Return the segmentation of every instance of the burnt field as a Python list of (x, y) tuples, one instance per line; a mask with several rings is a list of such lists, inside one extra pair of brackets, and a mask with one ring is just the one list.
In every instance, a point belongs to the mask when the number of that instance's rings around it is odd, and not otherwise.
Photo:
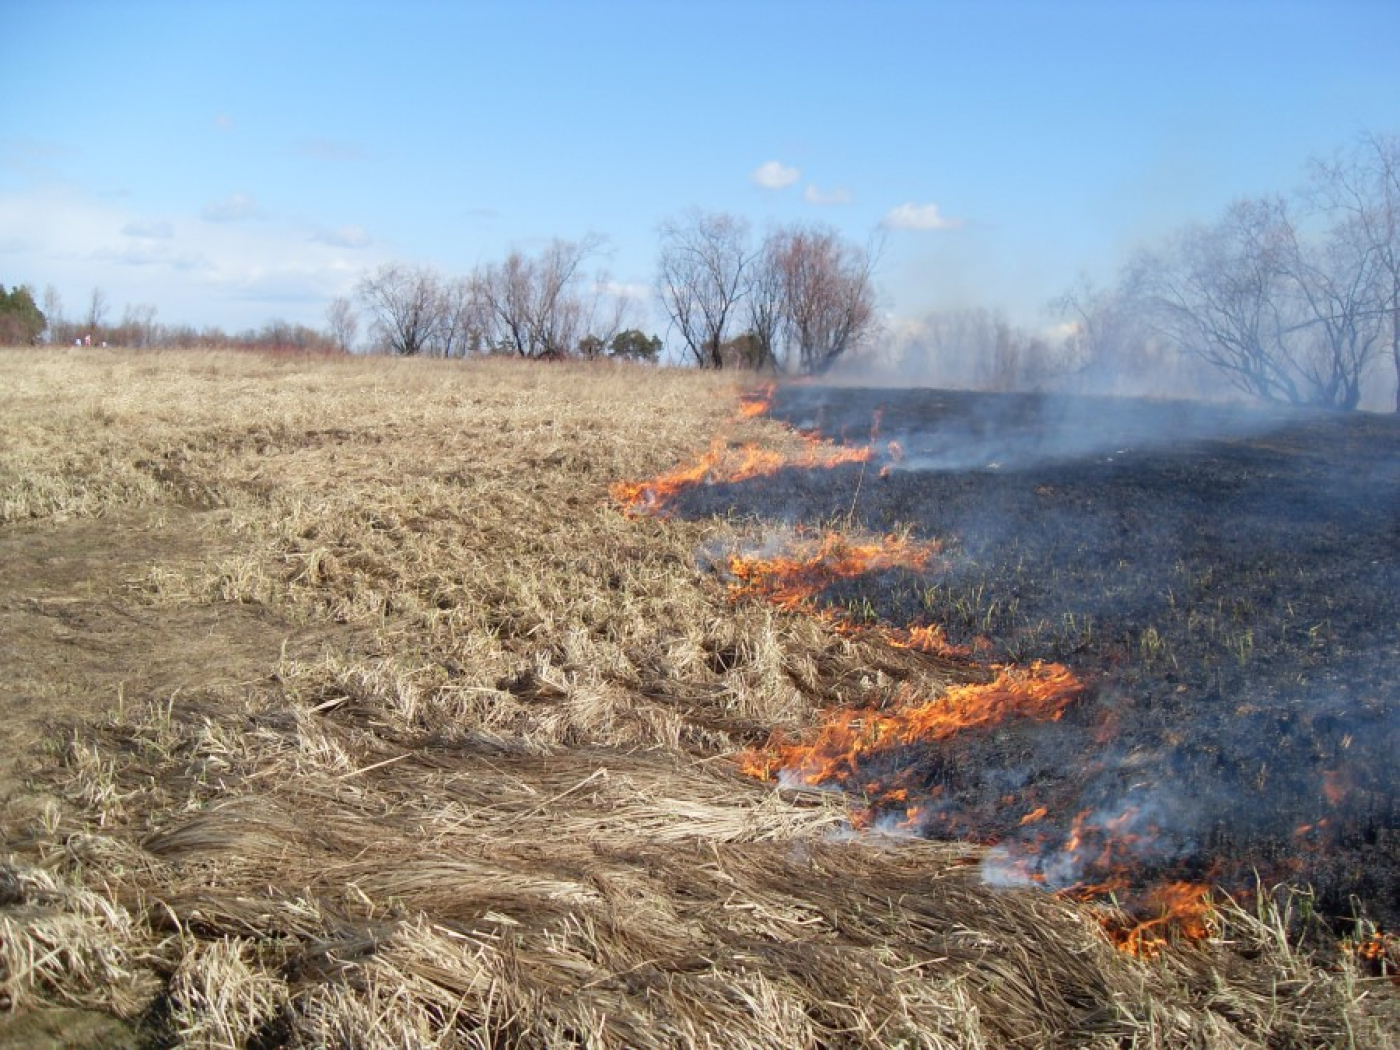
[(1087, 684), (1083, 694), (1054, 719), (1009, 719), (986, 730), (874, 749), (841, 785), (870, 801), (872, 820), (930, 837), (958, 837), (994, 845), (982, 869), (989, 882), (1129, 892), (1168, 880), (1200, 881), (1248, 895), (1258, 879), (1310, 885), (1318, 911), (1343, 923), (1360, 915), (1393, 929), (1400, 920), (1400, 817), (1395, 772), (1400, 603), (1400, 420), (1388, 416), (1281, 413), (1144, 401), (796, 386), (779, 389), (767, 411), (772, 418), (848, 445), (870, 445), (871, 460), (820, 470), (792, 467), (748, 480), (689, 488), (671, 507), (678, 516), (750, 518), (755, 529), (830, 528), (936, 543), (941, 554), (928, 565), (858, 574), (824, 586), (819, 602), (848, 622), (936, 627), (976, 665), (1062, 662)]
[[(1394, 912), (1393, 686), (1395, 426), (1387, 419), (1203, 420), (1183, 408), (1106, 403), (796, 389), (754, 396), (731, 374), (501, 360), (308, 359), (76, 350), (0, 351), (0, 883), (0, 1045), (561, 1047), (1393, 1046), (1398, 1025)], [(1190, 416), (1197, 436), (1176, 448), (1156, 440), (1154, 412)], [(1088, 406), (1095, 434), (1067, 417)]]

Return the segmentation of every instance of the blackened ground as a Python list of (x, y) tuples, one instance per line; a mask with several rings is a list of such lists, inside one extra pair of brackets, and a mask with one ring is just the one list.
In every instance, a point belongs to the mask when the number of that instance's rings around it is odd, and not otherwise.
[[(1107, 867), (1130, 866), (1146, 881), (1168, 875), (1211, 876), (1233, 889), (1289, 875), (1314, 886), (1321, 911), (1339, 918), (1362, 913), (1393, 928), (1400, 923), (1400, 709), (1400, 419), (1391, 416), (1286, 413), (1147, 401), (803, 386), (780, 389), (771, 416), (857, 445), (872, 441), (879, 456), (870, 465), (711, 486), (686, 495), (676, 509), (689, 516), (736, 512), (767, 522), (848, 523), (876, 533), (905, 529), (946, 543), (947, 563), (931, 574), (889, 573), (832, 587), (824, 597), (859, 618), (941, 624), (955, 643), (981, 641), (988, 660), (1062, 660), (1094, 684), (1090, 696), (1055, 726), (1016, 725), (885, 756), (869, 782), (904, 784), (926, 803), (918, 823), (930, 835), (957, 834), (1003, 843), (995, 876), (1064, 885), (1102, 877)], [(1067, 841), (1078, 816), (1079, 847)], [(1048, 816), (1020, 825), (1043, 805)]]

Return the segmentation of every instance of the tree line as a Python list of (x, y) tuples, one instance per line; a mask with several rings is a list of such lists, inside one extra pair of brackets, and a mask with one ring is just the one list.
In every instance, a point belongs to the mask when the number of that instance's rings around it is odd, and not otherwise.
[(281, 319), (271, 320), (258, 327), (230, 332), (216, 326), (197, 327), (187, 324), (167, 324), (156, 321), (157, 308), (151, 304), (127, 304), (118, 317), (113, 315), (107, 295), (101, 288), (93, 288), (80, 311), (69, 317), (57, 289), (49, 285), (38, 302), (31, 287), (22, 284), (6, 294), (0, 285), (0, 345), (35, 345), (43, 341), (52, 345), (114, 347), (145, 349), (241, 349), (282, 352), (330, 353), (343, 351), (331, 333)]
[[(773, 230), (755, 245), (748, 223), (732, 215), (694, 211), (662, 225), (658, 278), (659, 301), (691, 361), (701, 368), (747, 367), (820, 374), (844, 355), (866, 346), (877, 328), (871, 254), (827, 228), (793, 225)], [(612, 292), (604, 274), (586, 275), (586, 264), (601, 251), (599, 237), (576, 242), (557, 240), (534, 255), (514, 250), (501, 262), (483, 265), (464, 278), (448, 279), (430, 268), (388, 264), (358, 282), (354, 297), (335, 300), (327, 315), (335, 340), (350, 345), (357, 333), (357, 305), (368, 315), (372, 346), (397, 355), (463, 356), (493, 352), (534, 359), (617, 357), (655, 361), (662, 348), (661, 339), (627, 323), (633, 302)]]
[[(1400, 137), (1368, 134), (1329, 158), (1312, 160), (1299, 190), (1238, 200), (1212, 221), (1191, 224), (1137, 251), (1107, 287), (1082, 278), (1048, 306), (1059, 328), (1030, 333), (981, 306), (945, 311), (890, 330), (881, 327), (874, 281), (876, 253), (824, 226), (789, 224), (757, 236), (744, 218), (694, 209), (660, 224), (654, 292), (677, 352), (693, 366), (820, 374), (853, 357), (934, 383), (993, 389), (1076, 389), (1112, 392), (1197, 393), (1223, 381), (1248, 397), (1270, 402), (1354, 410), (1383, 366), (1396, 374), (1396, 411), (1400, 413)], [(534, 252), (516, 251), (454, 279), (427, 267), (391, 263), (361, 278), (351, 294), (330, 303), (324, 330), (278, 321), (238, 333), (156, 323), (154, 305), (128, 305), (116, 321), (100, 288), (72, 318), (51, 286), (38, 303), (30, 287), (0, 288), (0, 343), (90, 343), (132, 346), (242, 347), (320, 352), (362, 349), (405, 356), (504, 354), (531, 359), (610, 358), (657, 361), (664, 343), (633, 316), (642, 301), (619, 291), (594, 264), (604, 255), (601, 237), (556, 241)]]
[(1290, 194), (1273, 194), (1234, 201), (1215, 221), (1189, 225), (1133, 255), (1112, 287), (1097, 290), (1084, 281), (1060, 300), (1060, 308), (1074, 319), (1082, 369), (1110, 370), (1162, 341), (1194, 359), (1241, 392), (1262, 401), (1350, 410), (1359, 407), (1368, 378), (1388, 359), (1396, 377), (1396, 411), (1400, 413), (1400, 137), (1368, 134), (1330, 158), (1311, 161), (1303, 187)]
[(629, 299), (611, 293), (606, 273), (586, 274), (585, 266), (601, 253), (603, 239), (591, 236), (580, 241), (556, 240), (534, 255), (512, 250), (503, 261), (484, 265), (465, 277), (449, 278), (428, 267), (388, 263), (359, 281), (353, 297), (333, 301), (326, 316), (333, 338), (343, 346), (353, 346), (358, 328), (357, 304), (368, 315), (370, 348), (401, 356), (460, 357), (483, 354), (505, 354), (539, 360), (608, 356), (654, 360), (661, 351), (661, 340), (627, 325)]

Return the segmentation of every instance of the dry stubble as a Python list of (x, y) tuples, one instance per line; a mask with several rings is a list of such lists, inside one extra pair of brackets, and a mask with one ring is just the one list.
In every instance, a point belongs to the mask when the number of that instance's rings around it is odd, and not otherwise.
[[(762, 419), (733, 423), (737, 389), (726, 377), (627, 368), (65, 352), (0, 354), (0, 517), (24, 592), (7, 598), (7, 676), (27, 683), (6, 711), (27, 754), (7, 770), (5, 927), (0, 972), (19, 1025), (51, 1003), (108, 1011), (132, 1019), (134, 1037), (233, 1046), (256, 1040), (357, 1045), (1009, 1045), (1015, 1042), (1219, 1046), (1383, 1040), (1349, 973), (1326, 972), (1293, 955), (1262, 920), (1227, 912), (1228, 941), (1143, 963), (1112, 950), (1078, 906), (1038, 894), (994, 892), (978, 882), (972, 847), (844, 836), (841, 803), (828, 795), (785, 796), (737, 775), (728, 757), (776, 727), (810, 725), (817, 711), (923, 676), (936, 686), (947, 669), (889, 657), (803, 617), (731, 598), (696, 565), (699, 551), (735, 537), (744, 523), (629, 520), (607, 498), (610, 482), (654, 475), (708, 447), (715, 432), (781, 445), (792, 437)], [(62, 659), (98, 645), (103, 661)], [(31, 746), (41, 722), (50, 744)]]

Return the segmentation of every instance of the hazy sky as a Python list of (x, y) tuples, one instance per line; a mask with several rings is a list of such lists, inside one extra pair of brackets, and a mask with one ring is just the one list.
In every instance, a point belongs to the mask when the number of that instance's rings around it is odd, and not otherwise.
[(552, 239), (604, 234), (612, 279), (645, 295), (653, 279), (659, 222), (692, 206), (742, 214), (756, 225), (799, 220), (827, 223), (860, 242), (883, 231), (879, 284), (890, 316), (907, 319), (949, 305), (998, 306), (1023, 323), (1048, 323), (1041, 306), (1084, 271), (1105, 282), (1131, 247), (1192, 220), (1212, 218), (1235, 196), (1293, 189), (1311, 155), (1331, 152), (1363, 131), (1400, 132), (1400, 3), (1390, 0), (1151, 2), (646, 2), (384, 3), (0, 0), (0, 283), (56, 286), (71, 317), (100, 285), (118, 317), (124, 304), (154, 303), (159, 321), (246, 328), (276, 317), (322, 327), (327, 302), (385, 260), (430, 264), (452, 275)]

